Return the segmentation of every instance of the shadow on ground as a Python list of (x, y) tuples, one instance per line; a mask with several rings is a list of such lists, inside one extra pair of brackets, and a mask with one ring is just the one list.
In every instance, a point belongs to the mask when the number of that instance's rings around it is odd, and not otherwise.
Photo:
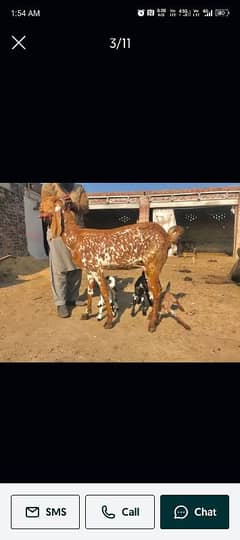
[(39, 260), (34, 258), (30, 256), (24, 257), (18, 257), (5, 260), (0, 263), (0, 288), (4, 288), (23, 283), (34, 278), (32, 277), (48, 267), (48, 259)]

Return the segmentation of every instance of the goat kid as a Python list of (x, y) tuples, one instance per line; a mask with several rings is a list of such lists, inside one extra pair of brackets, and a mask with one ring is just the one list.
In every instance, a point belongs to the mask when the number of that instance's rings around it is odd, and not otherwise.
[(107, 313), (107, 320), (104, 326), (107, 330), (113, 327), (113, 315), (108, 296), (108, 290), (104, 270), (113, 268), (118, 269), (132, 268), (137, 265), (145, 268), (146, 276), (149, 283), (149, 288), (153, 295), (153, 307), (149, 319), (148, 331), (153, 332), (157, 329), (160, 297), (162, 289), (159, 277), (161, 271), (167, 261), (169, 249), (172, 243), (176, 243), (185, 230), (181, 227), (172, 227), (168, 233), (157, 223), (140, 223), (133, 225), (129, 225), (110, 230), (81, 228), (75, 223), (74, 216), (69, 203), (55, 197), (48, 197), (41, 203), (40, 211), (51, 216), (51, 226), (52, 238), (60, 236), (71, 253), (74, 264), (91, 275), (97, 282), (105, 302)]
[[(108, 295), (109, 301), (112, 311), (113, 317), (116, 318), (118, 314), (119, 308), (117, 294), (116, 279), (112, 276), (107, 276), (106, 279), (108, 291)], [(88, 299), (86, 313), (82, 316), (82, 320), (88, 320), (92, 314), (92, 297), (93, 299), (95, 281), (90, 274), (88, 277)], [(105, 306), (105, 302), (103, 296), (101, 295), (97, 306), (98, 310), (97, 320), (100, 321), (103, 319), (103, 314)]]
[(136, 310), (136, 305), (140, 305), (140, 307), (139, 312), (141, 309), (143, 316), (147, 315), (148, 308), (153, 305), (153, 298), (151, 293), (149, 290), (148, 284), (145, 273), (143, 270), (142, 274), (137, 280), (134, 287), (134, 291), (133, 298), (131, 316), (135, 317), (137, 313)]
[(185, 312), (184, 308), (183, 307), (180, 303), (177, 297), (177, 295), (170, 293), (171, 286), (170, 282), (169, 282), (165, 291), (161, 294), (160, 301), (160, 313), (159, 311), (160, 319), (160, 323), (162, 319), (162, 318), (168, 316), (166, 317), (171, 316), (172, 317), (181, 325), (187, 330), (191, 330), (191, 327), (184, 322), (181, 318), (177, 316), (175, 310), (172, 308), (178, 309), (179, 307), (180, 311)]
[[(113, 315), (114, 318), (116, 318), (118, 314), (119, 308), (117, 295), (116, 280), (113, 276), (108, 276), (106, 279), (108, 285), (109, 295), (109, 300)], [(99, 312), (97, 318), (98, 321), (101, 321), (103, 318), (103, 314), (105, 306), (105, 302), (103, 297), (101, 294), (98, 304)]]
[[(183, 307), (180, 303), (176, 295), (170, 293), (171, 284), (169, 282), (165, 291), (161, 293), (160, 302), (160, 308), (159, 313), (160, 321), (165, 316), (170, 316), (172, 317), (187, 330), (191, 330), (190, 326), (189, 326), (177, 316), (175, 310), (172, 308), (179, 309), (183, 312), (185, 311)], [(142, 310), (143, 315), (146, 317), (149, 306), (152, 306), (152, 296), (149, 290), (148, 284), (145, 273), (144, 271), (138, 279), (135, 284), (135, 291), (133, 295), (133, 299), (132, 310), (131, 314), (133, 317), (137, 314), (135, 310), (137, 304), (141, 304), (140, 310)]]

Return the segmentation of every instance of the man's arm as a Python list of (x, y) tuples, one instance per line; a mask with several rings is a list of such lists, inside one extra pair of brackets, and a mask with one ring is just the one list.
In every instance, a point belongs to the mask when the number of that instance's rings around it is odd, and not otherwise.
[(48, 215), (42, 213), (41, 210), (41, 205), (45, 199), (54, 195), (55, 195), (55, 184), (53, 183), (44, 183), (42, 186), (41, 192), (40, 211), (40, 217), (44, 218), (48, 218)]

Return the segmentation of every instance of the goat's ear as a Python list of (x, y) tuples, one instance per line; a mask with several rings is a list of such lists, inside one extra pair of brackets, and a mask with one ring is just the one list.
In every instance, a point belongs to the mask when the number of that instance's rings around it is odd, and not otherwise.
[(168, 233), (170, 240), (171, 243), (177, 243), (178, 240), (184, 233), (185, 232), (183, 227), (179, 226), (174, 226), (169, 229)]
[(55, 212), (52, 218), (51, 228), (51, 232), (52, 238), (55, 238), (61, 236), (62, 232), (61, 213), (61, 211), (55, 211)]

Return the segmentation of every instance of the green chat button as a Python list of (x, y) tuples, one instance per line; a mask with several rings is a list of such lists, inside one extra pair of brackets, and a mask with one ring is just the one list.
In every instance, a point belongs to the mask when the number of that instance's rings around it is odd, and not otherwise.
[(161, 498), (160, 516), (161, 514), (161, 529), (229, 529), (229, 496), (225, 495), (175, 495), (169, 496), (164, 494)]

